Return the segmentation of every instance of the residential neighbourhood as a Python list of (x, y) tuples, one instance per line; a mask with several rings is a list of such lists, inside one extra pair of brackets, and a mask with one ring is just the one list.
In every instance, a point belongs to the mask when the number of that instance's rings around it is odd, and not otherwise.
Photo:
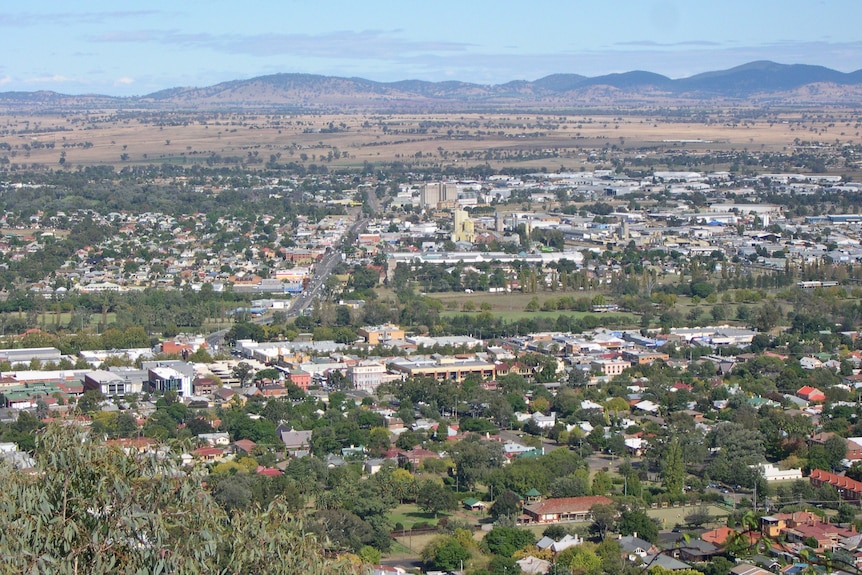
[[(78, 250), (43, 278), (33, 277), (24, 299), (8, 298), (0, 374), (2, 458), (24, 473), (39, 466), (33, 455), (39, 432), (73, 424), (104, 445), (173, 460), (178, 474), (203, 474), (218, 503), (228, 510), (270, 502), (276, 493), (305, 514), (333, 552), (355, 553), (379, 572), (459, 571), (462, 561), (531, 573), (550, 573), (561, 567), (589, 573), (695, 569), (709, 575), (791, 572), (808, 551), (860, 560), (857, 508), (862, 488), (862, 437), (857, 402), (862, 384), (858, 314), (860, 224), (852, 212), (803, 215), (799, 202), (812, 196), (856, 193), (853, 182), (783, 174), (744, 178), (726, 173), (656, 172), (643, 179), (597, 171), (393, 184), (376, 178), (328, 179), (341, 191), (312, 192), (304, 182), (275, 179), (258, 182), (260, 195), (296, 195), (323, 210), (305, 215), (247, 216), (79, 211), (5, 216), (7, 272), (33, 261), (71, 226), (117, 228)], [(158, 298), (176, 298), (171, 318), (155, 313)], [(123, 323), (136, 314), (147, 321), (147, 330)], [(350, 535), (335, 525), (352, 524)]]

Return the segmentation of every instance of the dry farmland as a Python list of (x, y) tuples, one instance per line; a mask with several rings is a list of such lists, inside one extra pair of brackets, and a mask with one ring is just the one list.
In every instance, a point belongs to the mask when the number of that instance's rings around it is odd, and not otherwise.
[[(504, 168), (588, 170), (622, 156), (659, 159), (664, 155), (676, 153), (719, 155), (731, 151), (782, 152), (794, 147), (860, 143), (858, 118), (850, 111), (802, 112), (768, 112), (738, 109), (691, 113), (646, 110), (568, 114), (495, 113), (387, 115), (383, 114), (315, 115), (103, 111), (33, 116), (8, 115), (0, 117), (0, 170), (72, 168), (87, 165), (124, 166), (157, 163), (224, 165), (240, 165), (251, 168), (277, 164), (325, 165), (330, 169), (394, 162), (422, 168), (485, 165), (497, 170)], [(724, 169), (719, 160), (711, 169)]]

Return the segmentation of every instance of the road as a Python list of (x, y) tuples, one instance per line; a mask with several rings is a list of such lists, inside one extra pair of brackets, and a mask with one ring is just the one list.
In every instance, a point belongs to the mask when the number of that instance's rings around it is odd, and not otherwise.
[[(325, 283), (329, 276), (337, 265), (342, 261), (340, 249), (335, 249), (325, 255), (315, 267), (315, 274), (302, 293), (293, 300), (286, 314), (287, 318), (297, 318), (323, 293)], [(210, 334), (205, 338), (210, 350), (218, 350), (223, 343), (224, 337), (229, 330), (223, 329)], [(350, 227), (345, 235), (345, 239), (360, 232), (369, 223), (370, 218), (362, 217), (362, 212), (357, 212), (357, 220)], [(265, 324), (272, 322), (271, 315), (267, 314), (261, 317), (253, 319), (252, 323)], [(372, 207), (376, 212), (380, 207), (376, 197), (372, 191), (368, 196)]]
[[(315, 274), (301, 294), (294, 299), (286, 314), (288, 318), (294, 318), (300, 316), (323, 293), (325, 283), (331, 273), (338, 263), (342, 262), (342, 255), (340, 249), (335, 249), (325, 255), (315, 267)], [(366, 226), (370, 220), (369, 218), (362, 218), (361, 213), (359, 218), (348, 230), (345, 235), (345, 239), (356, 234)]]

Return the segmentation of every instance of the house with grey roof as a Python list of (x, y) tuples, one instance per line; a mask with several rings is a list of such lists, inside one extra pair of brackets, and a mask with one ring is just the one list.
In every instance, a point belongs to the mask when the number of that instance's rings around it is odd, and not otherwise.
[(293, 457), (303, 456), (309, 454), (311, 445), (312, 431), (297, 431), (282, 424), (276, 428), (276, 433), (284, 444), (287, 451)]

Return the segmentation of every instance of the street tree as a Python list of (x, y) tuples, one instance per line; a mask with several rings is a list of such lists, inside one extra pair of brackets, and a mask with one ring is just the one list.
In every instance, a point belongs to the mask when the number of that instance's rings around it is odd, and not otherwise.
[(239, 362), (232, 370), (231, 374), (235, 379), (239, 380), (241, 387), (245, 387), (246, 382), (249, 380), (253, 373), (253, 369), (249, 363), (245, 362)]

